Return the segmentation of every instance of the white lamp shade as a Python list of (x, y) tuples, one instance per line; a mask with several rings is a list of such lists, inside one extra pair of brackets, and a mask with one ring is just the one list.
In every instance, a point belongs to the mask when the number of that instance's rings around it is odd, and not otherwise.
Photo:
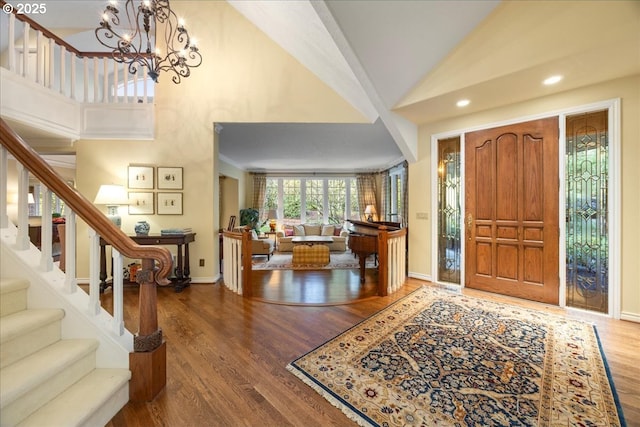
[(128, 197), (126, 191), (124, 187), (120, 185), (101, 185), (99, 190), (94, 201), (94, 204), (103, 205), (128, 205)]
[(28, 204), (34, 204), (35, 202), (35, 201), (33, 193), (28, 193)]
[(269, 211), (268, 209), (267, 215), (268, 219), (277, 219), (278, 215), (277, 212), (278, 211), (274, 209), (270, 209)]
[(367, 205), (364, 212), (366, 214), (375, 214), (376, 212), (376, 210), (374, 206), (372, 205)]

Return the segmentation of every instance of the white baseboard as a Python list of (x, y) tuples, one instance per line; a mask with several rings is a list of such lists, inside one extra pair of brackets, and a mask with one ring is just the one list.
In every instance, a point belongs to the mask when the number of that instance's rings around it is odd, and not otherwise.
[(408, 275), (408, 277), (415, 278), (417, 279), (431, 282), (432, 281), (432, 277), (430, 275), (420, 274), (422, 273), (409, 272)]
[(630, 321), (638, 323), (640, 323), (640, 314), (626, 312), (622, 312), (620, 318), (622, 320)]

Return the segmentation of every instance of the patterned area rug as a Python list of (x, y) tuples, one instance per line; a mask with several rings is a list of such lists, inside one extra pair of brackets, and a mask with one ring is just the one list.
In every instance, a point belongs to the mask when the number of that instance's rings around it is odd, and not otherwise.
[(552, 426), (625, 426), (624, 420), (594, 326), (589, 324), (545, 313), (473, 298), (437, 289), (423, 287), (289, 364), (287, 368), (361, 426)]
[[(252, 268), (255, 270), (307, 270), (330, 269), (352, 269), (359, 268), (359, 261), (350, 250), (345, 252), (330, 252), (330, 263), (325, 266), (313, 264), (306, 265), (302, 264), (292, 265), (292, 253), (274, 253), (267, 262), (266, 257), (254, 257)], [(367, 259), (366, 268), (371, 268), (375, 267), (373, 255)]]

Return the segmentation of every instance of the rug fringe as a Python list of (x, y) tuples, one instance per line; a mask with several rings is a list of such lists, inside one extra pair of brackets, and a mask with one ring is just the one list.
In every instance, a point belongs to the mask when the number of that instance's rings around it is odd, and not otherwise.
[(344, 413), (346, 417), (350, 419), (362, 427), (366, 427), (377, 426), (377, 424), (369, 422), (369, 421), (361, 416), (347, 405), (346, 405), (339, 400), (330, 392), (307, 376), (296, 367), (289, 363), (285, 368), (289, 371), (303, 382), (314, 390), (330, 403)]

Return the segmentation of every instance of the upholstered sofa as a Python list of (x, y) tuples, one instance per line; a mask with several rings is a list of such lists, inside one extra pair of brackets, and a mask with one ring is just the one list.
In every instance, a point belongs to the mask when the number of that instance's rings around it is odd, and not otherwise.
[(303, 224), (296, 226), (285, 226), (282, 231), (277, 231), (276, 235), (277, 241), (277, 249), (281, 252), (292, 252), (294, 245), (292, 242), (293, 237), (298, 236), (330, 236), (334, 240), (328, 246), (330, 251), (339, 251), (343, 252), (347, 250), (348, 231), (343, 229), (342, 225), (312, 224)]

